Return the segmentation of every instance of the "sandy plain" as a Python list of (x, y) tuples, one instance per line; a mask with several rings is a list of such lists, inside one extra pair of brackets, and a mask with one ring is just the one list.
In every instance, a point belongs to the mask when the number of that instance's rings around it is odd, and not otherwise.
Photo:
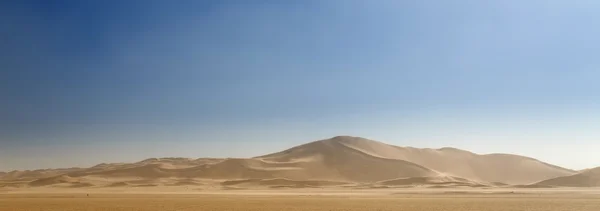
[(319, 210), (358, 211), (363, 210), (426, 211), (600, 211), (600, 189), (555, 189), (551, 190), (523, 189), (468, 190), (458, 189), (431, 190), (419, 189), (354, 190), (318, 189), (274, 190), (230, 190), (199, 192), (184, 191), (179, 192), (135, 190), (128, 189), (87, 192), (83, 190), (55, 192), (49, 189), (44, 191), (37, 190), (33, 192), (27, 191), (5, 192), (0, 194), (0, 211), (74, 211), (78, 210), (97, 211), (155, 211), (196, 210), (233, 211), (237, 210), (266, 211), (286, 210), (291, 211)]

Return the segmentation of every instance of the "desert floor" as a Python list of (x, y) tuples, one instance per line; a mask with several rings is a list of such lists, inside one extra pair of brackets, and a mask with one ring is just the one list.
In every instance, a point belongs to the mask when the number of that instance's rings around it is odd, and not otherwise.
[(112, 193), (106, 192), (45, 192), (8, 192), (0, 193), (0, 210), (15, 211), (23, 211), (27, 210), (38, 211), (67, 211), (78, 210), (99, 211), (104, 210), (108, 211), (117, 210), (121, 211), (134, 210), (146, 211), (159, 210), (262, 210), (285, 210), (289, 211), (298, 210), (356, 210), (435, 211), (573, 211), (600, 211), (600, 195), (598, 191), (562, 190), (558, 191), (534, 190), (501, 190), (485, 192), (477, 191), (451, 191), (447, 190), (431, 191), (416, 190), (362, 190), (358, 191), (312, 190), (258, 191), (234, 191), (236, 190), (191, 193), (131, 192)]

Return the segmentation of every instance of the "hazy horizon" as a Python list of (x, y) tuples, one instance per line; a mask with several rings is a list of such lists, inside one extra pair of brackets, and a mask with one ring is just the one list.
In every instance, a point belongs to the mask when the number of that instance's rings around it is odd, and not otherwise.
[(182, 1), (178, 4), (156, 1), (26, 1), (0, 2), (0, 36), (5, 40), (0, 45), (0, 171), (64, 167), (87, 167), (106, 162), (131, 162), (153, 157), (251, 157), (283, 150), (301, 144), (340, 135), (360, 136), (393, 145), (423, 148), (454, 147), (478, 153), (511, 153), (535, 158), (548, 163), (576, 170), (600, 166), (600, 99), (599, 95), (600, 61), (595, 56), (600, 46), (600, 2), (596, 1), (460, 1), (364, 1), (342, 0), (318, 1)]

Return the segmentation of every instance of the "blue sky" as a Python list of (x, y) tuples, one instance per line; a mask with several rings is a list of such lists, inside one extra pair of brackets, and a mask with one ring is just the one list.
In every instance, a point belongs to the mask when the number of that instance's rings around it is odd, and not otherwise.
[(0, 130), (0, 170), (79, 166), (88, 166), (103, 162), (133, 161), (157, 156), (210, 157), (249, 157), (280, 150), (305, 142), (341, 135), (361, 136), (397, 145), (434, 148), (452, 146), (480, 153), (502, 152), (522, 154), (573, 169), (600, 166), (600, 157), (594, 149), (600, 149), (600, 82), (600, 61), (597, 57), (600, 46), (600, 1), (517, 0), (495, 1), (357, 1), (349, 0), (315, 1), (184, 1), (133, 1), (20, 1), (0, 3)]

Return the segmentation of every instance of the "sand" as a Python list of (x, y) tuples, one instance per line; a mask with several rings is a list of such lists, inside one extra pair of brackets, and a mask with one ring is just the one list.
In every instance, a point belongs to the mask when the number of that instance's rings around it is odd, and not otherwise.
[(463, 150), (448, 147), (436, 149), (405, 147), (394, 146), (379, 142), (362, 138), (341, 136), (330, 139), (341, 143), (348, 147), (355, 149), (374, 156), (392, 159), (398, 159), (408, 161), (448, 175), (465, 178), (478, 181), (495, 182), (499, 182), (511, 184), (527, 184), (561, 176), (567, 176), (576, 173), (575, 171), (566, 169), (531, 158), (517, 155), (505, 154), (486, 154), (482, 155)]
[(482, 193), (440, 192), (436, 193), (418, 192), (387, 192), (343, 194), (312, 192), (271, 192), (271, 194), (241, 194), (234, 191), (224, 191), (220, 194), (210, 193), (196, 194), (132, 193), (63, 193), (34, 193), (0, 194), (0, 210), (22, 211), (31, 210), (61, 211), (66, 210), (86, 210), (90, 211), (113, 210), (131, 211), (198, 210), (259, 211), (280, 210), (301, 211), (305, 210), (324, 211), (336, 210), (345, 211), (377, 210), (384, 211), (400, 210), (405, 211), (437, 210), (444, 211), (504, 211), (508, 210), (519, 211), (596, 211), (600, 209), (600, 195), (596, 194), (548, 192), (540, 193), (520, 193), (516, 192)]
[(600, 187), (600, 167), (592, 169), (586, 170), (574, 175), (555, 178), (536, 183), (536, 185), (544, 186), (567, 187)]
[(104, 163), (88, 168), (44, 169), (40, 170), (7, 172), (0, 175), (0, 192), (28, 191), (32, 192), (49, 190), (60, 191), (78, 190), (111, 192), (120, 189), (130, 189), (148, 188), (152, 191), (167, 189), (175, 191), (188, 190), (212, 191), (217, 190), (261, 190), (310, 188), (331, 189), (339, 189), (428, 188), (433, 189), (466, 188), (482, 189), (510, 188), (594, 187), (599, 185), (598, 170), (592, 169), (580, 173), (523, 156), (506, 154), (478, 154), (454, 148), (424, 149), (394, 146), (358, 137), (338, 136), (330, 139), (315, 141), (279, 152), (252, 158), (152, 158), (134, 163)]

